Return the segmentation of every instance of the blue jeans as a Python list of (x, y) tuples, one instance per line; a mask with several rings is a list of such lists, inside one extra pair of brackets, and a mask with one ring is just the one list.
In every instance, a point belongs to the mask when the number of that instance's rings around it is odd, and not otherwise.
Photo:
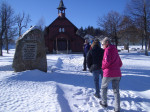
[(102, 77), (102, 70), (94, 70), (96, 71), (92, 71), (93, 76), (94, 80), (94, 82), (96, 93), (94, 93), (98, 96), (100, 96), (100, 90), (99, 85), (100, 87), (99, 82), (99, 76), (101, 73), (101, 79)]

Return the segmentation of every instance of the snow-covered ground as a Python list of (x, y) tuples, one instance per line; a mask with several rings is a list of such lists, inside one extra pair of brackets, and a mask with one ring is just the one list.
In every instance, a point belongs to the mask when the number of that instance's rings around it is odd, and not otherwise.
[[(82, 54), (68, 54), (70, 55), (62, 54), (55, 55), (53, 54), (47, 55), (48, 69), (47, 73), (42, 72), (38, 70), (30, 70), (22, 72), (17, 73), (13, 72), (12, 65), (13, 57), (15, 50), (11, 49), (7, 55), (5, 50), (3, 56), (4, 57), (0, 57), (0, 112), (113, 112), (113, 103), (114, 101), (113, 92), (110, 85), (108, 92), (108, 109), (103, 109), (99, 104), (100, 99), (95, 98), (93, 95), (95, 91), (94, 88), (94, 84), (92, 74), (87, 71), (86, 72), (82, 71), (82, 67), (83, 59)], [(132, 51), (131, 53), (124, 52), (120, 52), (120, 56), (123, 62), (122, 73), (123, 76), (120, 83), (121, 108), (121, 112), (150, 112), (150, 56), (146, 56), (136, 51)]]

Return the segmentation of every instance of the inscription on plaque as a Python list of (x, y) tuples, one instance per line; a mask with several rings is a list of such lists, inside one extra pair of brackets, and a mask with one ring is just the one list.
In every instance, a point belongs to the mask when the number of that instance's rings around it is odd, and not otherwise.
[(26, 40), (33, 40), (31, 41), (36, 40), (36, 37), (32, 37), (34, 36), (30, 37), (32, 36), (28, 37), (27, 36)]
[(37, 49), (37, 43), (26, 43), (25, 45), (24, 43), (23, 52), (23, 60), (35, 60), (36, 59)]

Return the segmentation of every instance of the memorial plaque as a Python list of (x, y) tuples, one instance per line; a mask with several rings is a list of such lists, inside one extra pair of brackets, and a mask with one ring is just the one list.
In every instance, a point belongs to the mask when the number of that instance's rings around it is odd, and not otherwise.
[(35, 43), (26, 43), (25, 45), (24, 43), (23, 52), (23, 60), (35, 60), (36, 59), (37, 49), (37, 44)]

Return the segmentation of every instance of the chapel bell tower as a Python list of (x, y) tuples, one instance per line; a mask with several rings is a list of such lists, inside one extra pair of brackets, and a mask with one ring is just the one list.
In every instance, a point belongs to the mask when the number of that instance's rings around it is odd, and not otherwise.
[(58, 11), (58, 16), (61, 17), (65, 17), (65, 11), (66, 7), (64, 5), (63, 0), (61, 0), (58, 8), (57, 7)]

